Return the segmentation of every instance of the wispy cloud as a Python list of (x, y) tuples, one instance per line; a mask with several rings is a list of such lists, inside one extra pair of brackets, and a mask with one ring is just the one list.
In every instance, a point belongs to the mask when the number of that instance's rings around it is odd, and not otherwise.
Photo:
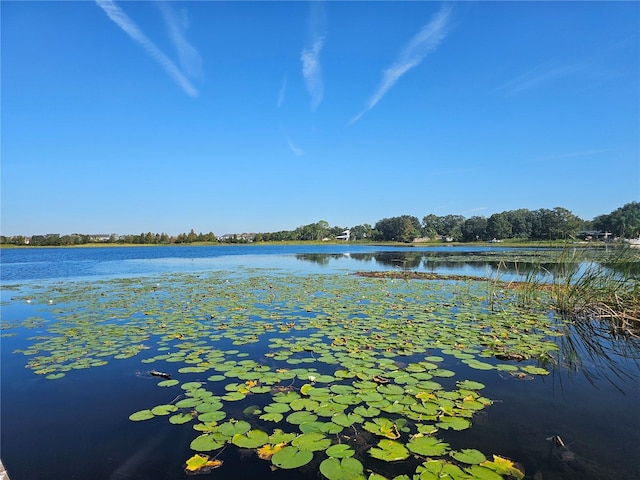
[(112, 0), (96, 0), (97, 5), (106, 13), (109, 18), (113, 21), (144, 49), (169, 75), (188, 95), (195, 97), (199, 94), (189, 80), (167, 55), (165, 54), (144, 34), (127, 14)]
[(465, 215), (466, 214), (475, 213), (486, 210), (488, 208), (486, 207), (475, 207), (477, 208), (472, 208), (472, 209), (461, 212), (461, 214)]
[(168, 3), (163, 1), (158, 3), (161, 12), (168, 30), (168, 33), (177, 51), (180, 65), (188, 77), (202, 78), (202, 61), (199, 52), (186, 40), (186, 31), (189, 26), (189, 20), (185, 9), (181, 9), (179, 16)]
[(288, 145), (292, 153), (297, 156), (301, 156), (304, 155), (304, 151), (295, 145), (288, 136), (286, 137)]
[(363, 115), (374, 107), (403, 75), (413, 68), (419, 65), (429, 53), (435, 50), (448, 33), (448, 25), (452, 7), (448, 5), (444, 5), (433, 17), (409, 42), (403, 49), (398, 58), (391, 66), (384, 70), (381, 81), (376, 91), (366, 104), (364, 110), (350, 120), (349, 125), (357, 122)]
[(312, 2), (310, 20), (310, 46), (304, 48), (300, 56), (300, 60), (302, 64), (302, 73), (306, 87), (311, 97), (311, 111), (315, 111), (322, 100), (324, 91), (321, 65), (320, 60), (320, 54), (324, 45), (324, 11), (321, 2)]
[(540, 86), (554, 81), (565, 76), (572, 74), (582, 68), (580, 65), (570, 64), (568, 65), (557, 65), (553, 66), (545, 65), (539, 65), (518, 76), (498, 87), (497, 90), (503, 92), (508, 96), (514, 95), (524, 91), (536, 88)]
[(282, 82), (279, 92), (277, 102), (277, 108), (281, 107), (284, 101), (286, 94), (287, 85), (288, 81), (288, 75), (285, 75)]
[(304, 153), (304, 151), (298, 147), (289, 139), (287, 139), (290, 150), (297, 156), (302, 156)]
[(281, 129), (282, 133), (286, 140), (288, 146), (290, 150), (294, 155), (299, 156), (300, 156), (304, 155), (304, 151), (295, 144), (291, 139), (286, 128), (285, 127), (281, 125), (280, 129)]

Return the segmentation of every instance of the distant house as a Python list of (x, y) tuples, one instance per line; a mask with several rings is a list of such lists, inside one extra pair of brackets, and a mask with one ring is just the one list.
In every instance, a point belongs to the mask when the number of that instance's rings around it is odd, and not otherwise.
[(608, 241), (612, 235), (612, 233), (599, 230), (584, 230), (578, 232), (577, 235), (585, 240), (601, 240)]
[(236, 242), (246, 242), (250, 243), (254, 241), (256, 234), (254, 233), (243, 233), (239, 234), (225, 234), (216, 238), (220, 242), (227, 242), (231, 243)]
[(114, 234), (94, 234), (89, 236), (92, 242), (107, 242), (111, 239), (112, 235), (114, 236), (116, 241), (117, 241), (118, 236)]
[(341, 233), (341, 235), (336, 236), (337, 241), (338, 240), (342, 240), (349, 241), (350, 237), (350, 229), (347, 229)]

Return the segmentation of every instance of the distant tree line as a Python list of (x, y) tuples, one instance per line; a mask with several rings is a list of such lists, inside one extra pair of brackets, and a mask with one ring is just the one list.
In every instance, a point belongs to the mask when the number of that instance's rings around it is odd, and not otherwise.
[[(373, 227), (368, 224), (357, 225), (350, 228), (350, 240), (411, 242), (418, 238), (466, 242), (511, 239), (540, 240), (554, 240), (575, 238), (579, 231), (596, 231), (607, 232), (615, 237), (634, 238), (640, 236), (640, 202), (631, 202), (607, 214), (601, 215), (590, 221), (584, 220), (562, 207), (535, 210), (521, 209), (495, 213), (488, 217), (480, 216), (465, 217), (460, 215), (438, 216), (432, 213), (424, 216), (421, 222), (416, 216), (404, 215), (379, 220)], [(326, 220), (298, 227), (294, 230), (252, 234), (236, 234), (216, 237), (213, 232), (196, 234), (194, 230), (173, 237), (163, 233), (142, 233), (138, 235), (106, 236), (79, 234), (66, 235), (52, 234), (45, 235), (0, 237), (0, 243), (7, 244), (39, 246), (59, 246), (98, 243), (143, 244), (186, 244), (200, 242), (240, 243), (278, 241), (318, 241), (335, 239), (345, 231), (346, 227), (331, 227)]]
[(598, 216), (591, 222), (594, 229), (612, 232), (614, 235), (625, 238), (636, 238), (640, 236), (640, 202), (631, 202), (619, 208), (608, 214)]
[(136, 235), (97, 235), (77, 234), (63, 235), (57, 234), (35, 235), (31, 237), (19, 236), (0, 236), (0, 243), (5, 244), (39, 246), (65, 246), (82, 245), (95, 243), (120, 244), (154, 244), (158, 245), (163, 244), (176, 244), (202, 242), (216, 242), (217, 238), (212, 231), (206, 234), (200, 233), (196, 234), (193, 229), (188, 233), (182, 233), (177, 236), (170, 236), (166, 233), (155, 233), (149, 232)]

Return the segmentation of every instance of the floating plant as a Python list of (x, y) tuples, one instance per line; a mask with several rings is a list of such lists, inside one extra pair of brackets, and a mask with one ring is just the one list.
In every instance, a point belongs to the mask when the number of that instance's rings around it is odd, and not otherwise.
[[(459, 378), (459, 371), (485, 370), (529, 377), (549, 373), (545, 367), (558, 349), (552, 338), (558, 334), (546, 312), (523, 309), (507, 299), (496, 309), (496, 299), (489, 309), (481, 283), (469, 283), (462, 292), (457, 282), (442, 282), (435, 288), (423, 281), (400, 282), (348, 276), (240, 275), (217, 272), (199, 276), (182, 274), (135, 281), (129, 279), (98, 282), (90, 286), (72, 284), (42, 292), (35, 298), (54, 299), (56, 321), (39, 324), (48, 334), (32, 338), (30, 346), (19, 352), (29, 356), (28, 367), (52, 380), (77, 369), (97, 368), (111, 361), (139, 358), (141, 376), (163, 376), (158, 385), (169, 392), (164, 404), (142, 406), (128, 418), (133, 421), (167, 421), (175, 425), (192, 424), (194, 433), (189, 447), (197, 453), (186, 462), (187, 473), (199, 473), (220, 466), (216, 459), (225, 447), (248, 449), (277, 468), (296, 469), (315, 461), (327, 479), (366, 478), (382, 479), (384, 471), (373, 472), (367, 463), (372, 459), (406, 465), (406, 473), (424, 478), (458, 478), (518, 476), (518, 468), (472, 448), (455, 451), (437, 436), (440, 431), (472, 428), (475, 414), (492, 404), (479, 393), (485, 386), (472, 378)], [(47, 301), (39, 301), (43, 308), (51, 308)], [(416, 468), (415, 458), (426, 460)]]

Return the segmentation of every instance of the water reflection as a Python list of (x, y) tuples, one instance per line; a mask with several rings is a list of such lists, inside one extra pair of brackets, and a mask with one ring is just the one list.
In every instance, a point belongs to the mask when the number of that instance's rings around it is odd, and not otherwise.
[(575, 373), (581, 373), (595, 387), (600, 379), (605, 379), (621, 391), (629, 391), (622, 386), (633, 384), (637, 384), (640, 367), (640, 328), (629, 324), (622, 319), (600, 320), (590, 319), (564, 319), (560, 326), (564, 335), (558, 338), (559, 351), (555, 362), (564, 371)]
[(375, 252), (343, 253), (309, 253), (295, 255), (297, 260), (311, 262), (323, 266), (328, 266), (333, 263), (349, 258), (353, 261), (372, 264), (377, 269), (398, 269), (408, 271), (426, 271), (436, 273), (458, 274), (463, 275), (471, 274), (490, 277), (498, 275), (506, 275), (511, 278), (538, 276), (545, 278), (552, 276), (565, 276), (575, 273), (580, 267), (580, 263), (574, 262), (558, 262), (540, 257), (536, 252), (525, 252), (518, 254), (512, 254), (505, 257), (504, 252), (487, 252), (433, 251), (429, 252), (421, 251), (373, 251)]
[[(570, 261), (564, 258), (553, 261), (541, 257), (538, 253), (524, 252), (506, 257), (504, 252), (412, 251), (379, 251), (351, 253), (319, 253), (297, 254), (295, 259), (327, 267), (339, 262), (347, 262), (350, 269), (358, 262), (364, 264), (354, 269), (382, 270), (423, 271), (442, 274), (482, 276), (507, 280), (518, 279), (535, 279), (545, 281), (570, 278), (593, 266), (592, 262)], [(629, 390), (622, 386), (638, 382), (640, 367), (640, 328), (616, 320), (606, 321), (590, 319), (558, 318), (558, 327), (564, 334), (557, 339), (559, 351), (545, 366), (553, 370), (560, 378), (581, 373), (593, 386), (603, 379), (610, 382), (620, 390)]]

